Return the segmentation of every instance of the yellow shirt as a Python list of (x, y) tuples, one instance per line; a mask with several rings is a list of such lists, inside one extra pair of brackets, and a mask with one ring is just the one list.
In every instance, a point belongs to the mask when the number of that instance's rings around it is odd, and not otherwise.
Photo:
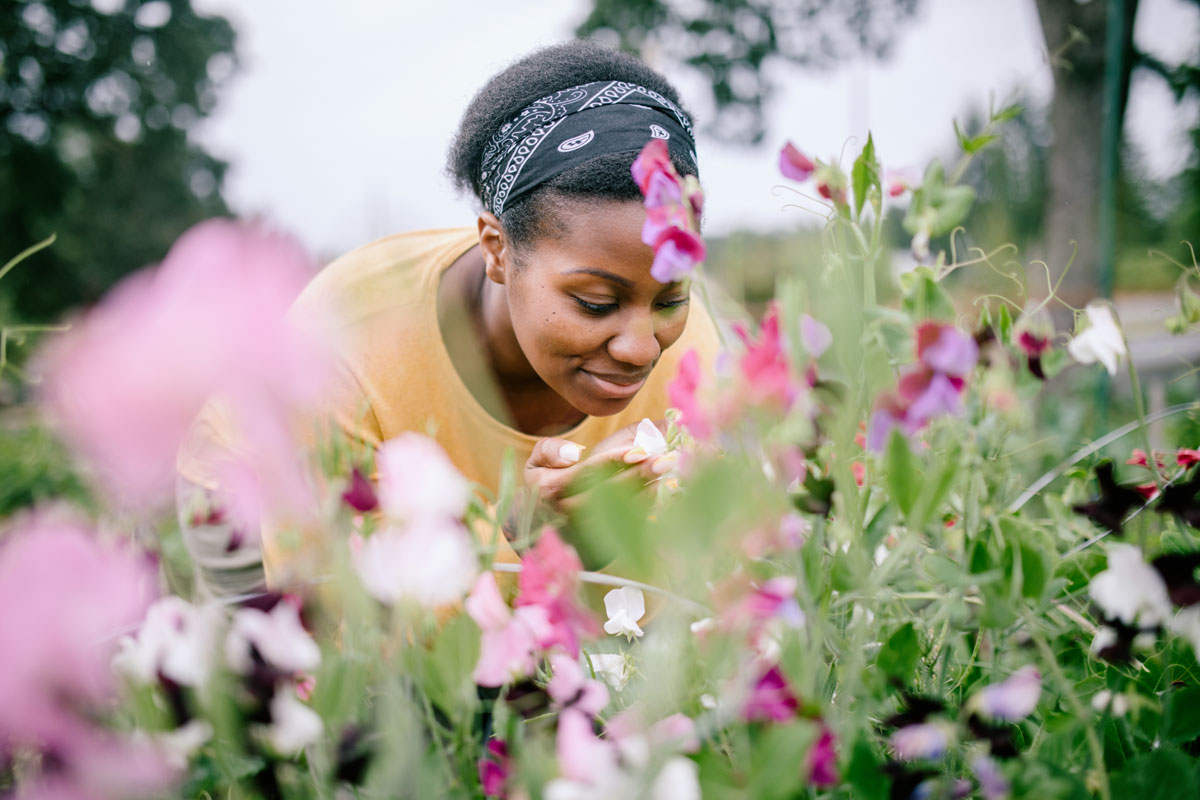
[[(340, 365), (338, 377), (328, 392), (326, 412), (350, 435), (375, 445), (409, 430), (429, 434), (441, 445), (457, 468), (470, 480), (496, 493), (504, 460), (510, 451), (522, 466), (540, 437), (514, 430), (488, 413), (470, 392), (452, 363), (439, 328), (437, 294), (442, 273), (479, 240), (474, 228), (457, 228), (398, 234), (370, 243), (332, 262), (313, 279), (293, 305), (292, 314), (332, 317)], [(692, 302), (684, 334), (661, 358), (644, 386), (622, 412), (608, 417), (587, 417), (574, 428), (556, 435), (590, 448), (618, 430), (644, 418), (661, 419), (669, 406), (666, 388), (677, 372), (678, 360), (690, 349), (697, 349), (704, 364), (710, 367), (719, 347), (713, 322), (700, 302)], [(180, 453), (179, 474), (200, 486), (213, 486), (202, 455), (208, 445), (228, 446), (219, 411), (210, 405), (198, 420), (193, 441)], [(268, 534), (264, 543), (264, 560), (270, 581), (283, 555)], [(502, 560), (514, 560), (511, 551)]]

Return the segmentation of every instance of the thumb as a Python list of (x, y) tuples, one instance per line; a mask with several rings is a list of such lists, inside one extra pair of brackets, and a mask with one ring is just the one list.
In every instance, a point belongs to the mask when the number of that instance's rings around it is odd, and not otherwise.
[(584, 448), (582, 445), (560, 438), (549, 437), (541, 439), (537, 442), (527, 463), (527, 468), (554, 468), (559, 469), (572, 466), (579, 462)]

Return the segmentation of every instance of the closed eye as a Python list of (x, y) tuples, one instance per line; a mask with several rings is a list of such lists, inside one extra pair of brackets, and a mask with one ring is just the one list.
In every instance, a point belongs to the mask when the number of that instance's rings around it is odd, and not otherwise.
[(609, 313), (617, 309), (619, 304), (617, 303), (597, 304), (586, 301), (578, 297), (573, 297), (576, 303), (586, 312), (598, 316)]

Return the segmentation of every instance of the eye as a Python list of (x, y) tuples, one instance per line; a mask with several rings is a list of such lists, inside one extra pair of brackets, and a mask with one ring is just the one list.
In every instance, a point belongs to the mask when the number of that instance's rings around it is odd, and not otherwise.
[(659, 310), (671, 310), (687, 304), (689, 300), (688, 296), (675, 299), (667, 300), (657, 303)]
[(588, 302), (578, 297), (572, 296), (576, 303), (586, 312), (593, 315), (600, 316), (612, 312), (618, 308), (618, 303), (597, 304)]

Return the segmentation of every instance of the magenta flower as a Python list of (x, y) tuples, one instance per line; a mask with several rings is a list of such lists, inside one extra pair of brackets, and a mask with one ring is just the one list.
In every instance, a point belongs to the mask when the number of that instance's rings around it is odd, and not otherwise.
[(779, 171), (787, 178), (800, 182), (806, 181), (812, 174), (815, 168), (815, 164), (788, 140), (780, 151), (779, 160)]
[(346, 489), (342, 493), (342, 501), (352, 509), (361, 513), (366, 513), (376, 510), (379, 505), (378, 499), (374, 488), (369, 480), (358, 468), (354, 468)]
[(822, 725), (820, 737), (810, 750), (807, 757), (810, 783), (819, 787), (829, 787), (837, 784), (839, 780), (835, 747), (836, 740), (831, 730), (827, 726)]
[[(936, 417), (945, 415), (960, 416), (963, 412), (961, 397), (961, 384), (957, 385), (943, 373), (932, 373), (920, 376), (927, 379), (925, 386), (913, 397), (907, 410), (907, 422), (920, 428)], [(902, 381), (902, 394), (904, 389)]]
[(487, 744), (484, 755), (478, 762), (478, 768), (481, 785), (484, 794), (489, 797), (506, 798), (506, 785), (511, 769), (511, 763), (506, 743), (499, 739), (490, 739)]
[(199, 224), (181, 236), (158, 268), (139, 272), (119, 284), (67, 334), (53, 339), (44, 353), (43, 402), (61, 426), (64, 436), (94, 468), (98, 479), (123, 500), (150, 506), (171, 497), (176, 453), (206, 399), (216, 395), (242, 435), (249, 462), (260, 476), (253, 499), (241, 499), (238, 509), (263, 503), (299, 505), (306, 491), (284, 413), (317, 397), (325, 371), (325, 350), (315, 333), (307, 335), (283, 320), (287, 310), (314, 269), (294, 240), (222, 219)]
[(634, 179), (643, 195), (649, 195), (650, 187), (655, 175), (660, 174), (674, 175), (675, 171), (669, 155), (669, 151), (666, 141), (656, 138), (650, 140), (644, 147), (630, 169)]
[(1197, 463), (1200, 463), (1200, 449), (1179, 448), (1177, 452), (1176, 457), (1177, 464), (1185, 469)]
[(684, 228), (674, 226), (666, 229), (659, 236), (654, 245), (655, 255), (651, 268), (651, 276), (661, 283), (669, 283), (680, 280), (690, 275), (696, 266), (704, 261), (706, 254), (706, 248), (702, 239), (696, 233)]
[(784, 675), (777, 666), (772, 666), (762, 674), (755, 684), (742, 710), (742, 717), (748, 721), (787, 721), (794, 717), (799, 707), (799, 701), (791, 690)]
[(691, 349), (680, 359), (677, 375), (668, 385), (667, 391), (670, 404), (680, 412), (678, 422), (693, 436), (698, 439), (707, 439), (712, 431), (707, 415), (702, 406), (698, 396), (703, 374), (700, 368), (699, 354), (695, 349)]
[(790, 362), (780, 328), (778, 304), (771, 302), (761, 324), (759, 339), (753, 339), (742, 325), (735, 326), (734, 330), (746, 346), (746, 351), (740, 359), (739, 367), (747, 389), (747, 395), (753, 405), (772, 404), (788, 410), (799, 395), (799, 387), (793, 376)]

